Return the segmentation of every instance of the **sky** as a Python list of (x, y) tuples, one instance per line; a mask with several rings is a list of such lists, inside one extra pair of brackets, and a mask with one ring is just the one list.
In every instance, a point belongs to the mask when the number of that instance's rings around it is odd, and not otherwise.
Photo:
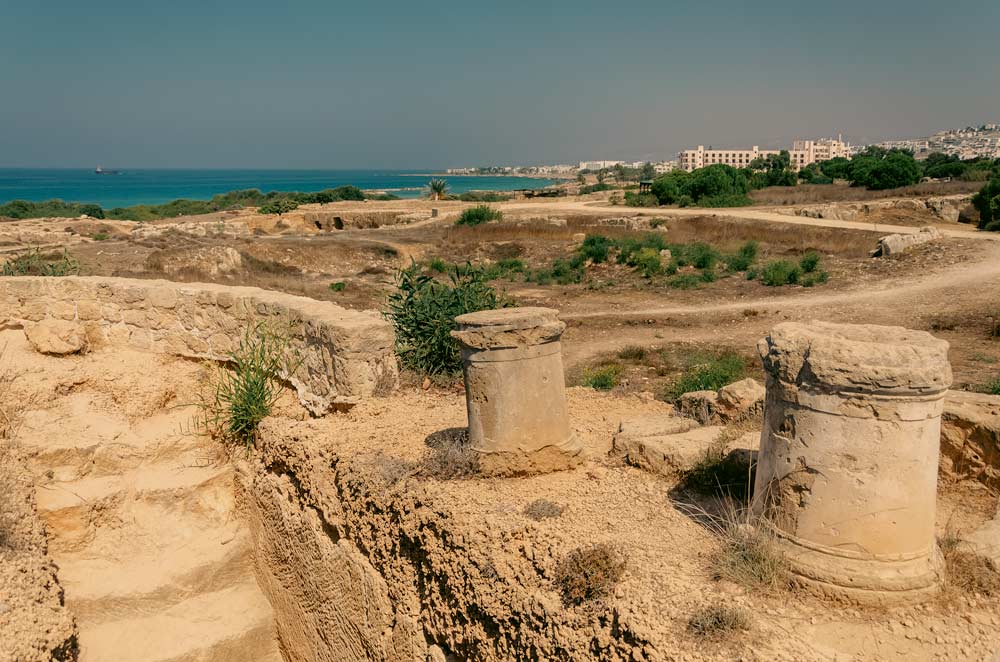
[(940, 129), (1000, 120), (1000, 1), (846, 0), (831, 3), (722, 0), (463, 2), (296, 0), (173, 0), (164, 3), (123, 0), (0, 0), (0, 167), (383, 168), (412, 168), (574, 162), (593, 159), (661, 160), (689, 147), (789, 146), (793, 138), (843, 135), (853, 143), (926, 135)]

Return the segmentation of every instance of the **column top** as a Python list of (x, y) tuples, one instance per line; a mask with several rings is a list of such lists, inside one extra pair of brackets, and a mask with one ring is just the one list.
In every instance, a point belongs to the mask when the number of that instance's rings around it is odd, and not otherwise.
[(467, 346), (479, 349), (495, 349), (532, 346), (558, 340), (565, 328), (565, 324), (557, 319), (558, 310), (540, 307), (515, 307), (480, 311), (461, 315), (455, 318), (458, 329), (450, 334)]
[(835, 390), (893, 394), (924, 394), (944, 391), (951, 386), (952, 372), (947, 355), (949, 346), (947, 342), (933, 337), (929, 333), (892, 326), (858, 325), (812, 321), (807, 323), (790, 322), (778, 324), (758, 345), (766, 373), (788, 384), (831, 388)]

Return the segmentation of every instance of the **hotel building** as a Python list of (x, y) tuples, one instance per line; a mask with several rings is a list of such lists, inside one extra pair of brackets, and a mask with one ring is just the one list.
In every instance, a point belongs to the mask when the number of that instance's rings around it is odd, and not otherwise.
[[(755, 158), (778, 154), (781, 150), (761, 150), (757, 145), (748, 150), (718, 149), (706, 149), (700, 145), (697, 149), (681, 151), (678, 156), (678, 167), (689, 172), (696, 169), (716, 164), (723, 164), (738, 168), (747, 168)], [(803, 140), (795, 140), (789, 153), (793, 170), (798, 170), (814, 162), (826, 160), (837, 157), (850, 157), (850, 146), (839, 139)]]

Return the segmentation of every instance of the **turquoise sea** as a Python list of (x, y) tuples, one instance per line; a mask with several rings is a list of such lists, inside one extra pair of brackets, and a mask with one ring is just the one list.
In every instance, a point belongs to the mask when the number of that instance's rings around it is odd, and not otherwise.
[[(239, 170), (205, 169), (120, 169), (118, 174), (95, 174), (93, 169), (0, 169), (0, 204), (16, 199), (40, 201), (56, 198), (69, 202), (96, 203), (105, 208), (123, 207), (138, 204), (161, 204), (177, 199), (208, 200), (214, 195), (240, 189), (256, 188), (262, 191), (292, 191), (313, 192), (342, 185), (353, 185), (363, 189), (383, 191), (403, 197), (419, 197), (434, 170)], [(475, 190), (507, 191), (522, 188), (536, 188), (553, 184), (554, 180), (500, 176), (450, 176), (439, 176), (448, 181), (450, 192), (459, 193)]]

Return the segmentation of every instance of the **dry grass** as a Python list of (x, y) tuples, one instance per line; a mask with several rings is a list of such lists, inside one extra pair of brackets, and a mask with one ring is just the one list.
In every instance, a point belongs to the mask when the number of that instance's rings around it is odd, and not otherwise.
[(867, 257), (883, 233), (876, 232), (776, 223), (770, 223), (766, 221), (707, 216), (671, 219), (668, 223), (668, 235), (671, 242), (684, 243), (699, 241), (708, 243), (717, 249), (726, 252), (736, 251), (741, 245), (750, 240), (758, 241), (762, 250), (772, 255), (787, 254), (799, 254), (811, 251), (847, 257)]
[(752, 624), (752, 613), (744, 607), (715, 604), (700, 610), (691, 617), (688, 623), (688, 630), (699, 637), (710, 638), (720, 638), (736, 632), (749, 630)]
[(602, 543), (579, 548), (572, 551), (561, 560), (556, 569), (555, 582), (561, 593), (565, 604), (578, 605), (588, 601), (608, 597), (612, 592), (614, 587), (623, 577), (627, 564), (625, 556), (611, 545)]
[(835, 202), (863, 201), (890, 198), (929, 196), (937, 196), (974, 193), (982, 188), (983, 182), (951, 181), (953, 182), (932, 182), (882, 191), (874, 191), (842, 185), (801, 185), (793, 187), (771, 187), (750, 192), (750, 196), (755, 205), (788, 205), (817, 204)]
[(426, 438), (425, 443), (430, 447), (421, 462), (420, 475), (443, 480), (472, 477), (480, 473), (479, 453), (470, 447), (467, 428), (449, 428), (432, 434)]
[(949, 523), (943, 536), (939, 537), (939, 546), (945, 561), (946, 587), (950, 593), (961, 595), (979, 594), (991, 597), (1000, 596), (1000, 568), (996, 568), (989, 559), (963, 548), (960, 534)]

